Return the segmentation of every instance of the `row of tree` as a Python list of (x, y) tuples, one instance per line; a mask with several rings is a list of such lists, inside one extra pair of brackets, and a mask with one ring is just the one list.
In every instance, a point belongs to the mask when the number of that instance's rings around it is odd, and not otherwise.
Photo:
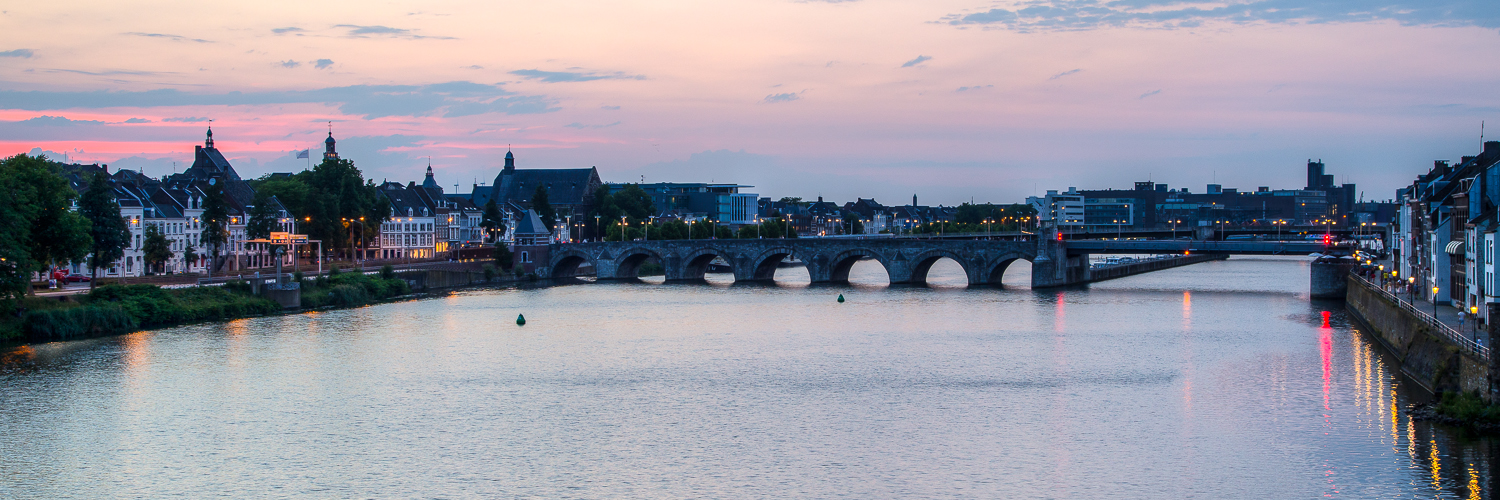
[[(0, 221), (5, 221), (0, 227), (0, 299), (13, 308), (15, 300), (29, 293), (32, 273), (42, 273), (60, 265), (87, 262), (97, 277), (97, 268), (106, 267), (123, 257), (123, 251), (131, 244), (131, 236), (107, 178), (101, 173), (92, 176), (86, 189), (80, 197), (64, 176), (60, 165), (41, 156), (30, 156), (22, 154), (0, 160)], [(76, 200), (77, 210), (72, 209)]]
[(310, 239), (321, 240), (326, 248), (348, 255), (355, 246), (362, 246), (378, 236), (380, 224), (392, 214), (389, 200), (379, 194), (377, 185), (363, 177), (362, 173), (349, 159), (326, 159), (311, 169), (288, 176), (266, 176), (250, 182), (255, 191), (255, 198), (246, 229), (250, 238), (266, 238), (277, 224), (270, 199), (273, 195), (296, 220), (297, 232), (308, 235)]

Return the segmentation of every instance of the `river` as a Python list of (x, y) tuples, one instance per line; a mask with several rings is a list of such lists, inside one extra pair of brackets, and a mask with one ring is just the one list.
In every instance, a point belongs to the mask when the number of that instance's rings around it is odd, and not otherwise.
[[(1410, 420), (1401, 410), (1422, 392), (1400, 377), (1387, 353), (1347, 321), (1341, 304), (1309, 301), (1306, 259), (1235, 257), (1065, 290), (1029, 290), (1026, 263), (1012, 266), (1003, 289), (966, 289), (956, 263), (940, 262), (928, 287), (887, 286), (877, 262), (857, 263), (849, 286), (809, 286), (804, 268), (781, 268), (776, 286), (732, 285), (729, 275), (711, 275), (709, 284), (614, 283), (465, 291), (438, 298), (354, 309), (243, 320), (9, 349), (0, 358), (0, 497), (15, 498), (773, 498), (1488, 498), (1495, 486), (1490, 463), (1496, 445)], [(1333, 311), (1331, 327), (1321, 327), (1323, 310)]]

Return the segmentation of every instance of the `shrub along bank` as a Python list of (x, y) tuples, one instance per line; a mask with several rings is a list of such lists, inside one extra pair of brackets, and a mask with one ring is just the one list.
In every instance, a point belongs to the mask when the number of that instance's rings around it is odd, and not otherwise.
[(361, 273), (345, 273), (336, 268), (331, 269), (328, 275), (309, 280), (301, 280), (301, 307), (306, 308), (314, 308), (330, 306), (350, 307), (368, 304), (377, 301), (410, 294), (411, 290), (409, 285), (405, 280), (397, 278), (390, 266), (386, 266), (379, 275), (369, 275)]
[[(277, 313), (283, 310), (275, 301), (251, 294), (249, 285), (243, 282), (230, 282), (221, 287), (197, 287), (168, 290), (155, 285), (111, 285), (100, 287), (69, 302), (29, 298), (21, 302), (24, 312), (0, 320), (0, 341), (50, 342), (129, 333), (133, 331), (207, 321), (219, 321)], [(358, 273), (341, 273), (335, 269), (327, 276), (302, 280), (301, 306), (305, 308), (352, 307), (410, 294), (410, 286), (389, 269), (375, 276)]]
[(27, 341), (36, 342), (67, 340), (125, 333), (139, 329), (162, 327), (194, 322), (231, 319), (277, 312), (281, 309), (274, 301), (249, 294), (247, 286), (201, 287), (168, 290), (154, 285), (111, 285), (98, 288), (79, 298), (77, 305), (72, 307), (27, 311), (22, 317), (22, 334)]

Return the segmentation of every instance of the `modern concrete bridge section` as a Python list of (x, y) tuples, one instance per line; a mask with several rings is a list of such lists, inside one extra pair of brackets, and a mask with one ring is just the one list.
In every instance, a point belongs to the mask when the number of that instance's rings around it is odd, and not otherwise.
[[(736, 281), (772, 281), (778, 264), (789, 257), (802, 260), (813, 283), (846, 282), (853, 263), (863, 258), (875, 259), (885, 267), (893, 284), (924, 283), (929, 269), (939, 258), (950, 258), (962, 266), (971, 285), (998, 284), (1007, 267), (1017, 259), (1033, 261), (1034, 275), (1041, 275), (1043, 286), (1051, 282), (1035, 269), (1051, 259), (1038, 257), (1036, 243), (1030, 241), (883, 239), (806, 238), (802, 239), (753, 239), (677, 240), (559, 244), (551, 246), (546, 277), (574, 276), (580, 265), (590, 263), (599, 279), (635, 279), (640, 265), (652, 257), (662, 263), (667, 281), (701, 280), (714, 257), (722, 257), (731, 265)], [(1086, 256), (1080, 263), (1087, 269)]]
[(1254, 255), (1307, 255), (1313, 253), (1326, 253), (1332, 251), (1347, 251), (1347, 248), (1325, 245), (1321, 242), (1309, 241), (1211, 241), (1189, 240), (1070, 240), (1065, 242), (1069, 251), (1108, 254), (1148, 253), (1153, 254), (1182, 253), (1208, 253)]

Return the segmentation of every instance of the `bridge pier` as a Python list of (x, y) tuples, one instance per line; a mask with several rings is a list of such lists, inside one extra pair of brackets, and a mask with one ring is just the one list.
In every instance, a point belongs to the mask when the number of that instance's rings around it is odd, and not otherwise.
[(1037, 256), (1032, 265), (1032, 288), (1039, 288), (1065, 286), (1084, 283), (1090, 281), (1089, 254), (1069, 252), (1064, 242), (1050, 239), (1038, 241)]

